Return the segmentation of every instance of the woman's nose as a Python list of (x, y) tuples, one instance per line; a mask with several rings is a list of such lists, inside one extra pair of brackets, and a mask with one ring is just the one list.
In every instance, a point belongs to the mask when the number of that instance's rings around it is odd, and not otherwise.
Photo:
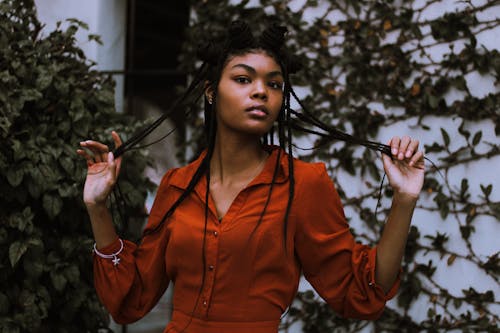
[(267, 90), (264, 82), (259, 82), (261, 81), (257, 80), (254, 83), (254, 88), (252, 93), (252, 97), (262, 99), (266, 99), (267, 97)]

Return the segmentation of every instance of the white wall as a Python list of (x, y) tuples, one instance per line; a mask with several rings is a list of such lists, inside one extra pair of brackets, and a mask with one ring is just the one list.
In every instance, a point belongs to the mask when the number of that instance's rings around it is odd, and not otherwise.
[[(421, 253), (415, 260), (424, 264), (431, 260), (438, 266), (434, 276), (435, 280), (453, 295), (463, 296), (462, 291), (471, 287), (481, 293), (492, 289), (497, 301), (500, 297), (500, 290), (497, 283), (480, 269), (467, 261), (458, 259), (451, 265), (446, 264), (448, 257), (441, 258), (435, 254), (425, 255)], [(497, 168), (500, 164), (500, 157), (479, 161), (451, 169), (449, 176), (450, 186), (459, 189), (462, 178), (468, 178), (471, 194), (470, 202), (479, 202), (480, 186), (492, 183), (496, 191), (490, 195), (490, 201), (500, 201), (500, 173)], [(467, 256), (468, 250), (461, 236), (458, 223), (451, 214), (444, 222), (437, 213), (430, 213), (423, 209), (416, 209), (412, 223), (419, 228), (422, 240), (425, 235), (435, 235), (438, 231), (449, 236), (447, 249)], [(378, 136), (379, 142), (386, 142), (393, 135), (409, 135), (419, 138), (423, 144), (431, 144), (435, 141), (442, 142), (440, 128), (449, 129), (450, 133), (456, 132), (456, 128), (460, 125), (459, 119), (448, 119), (441, 117), (427, 117), (423, 122), (432, 128), (428, 132), (410, 127), (416, 123), (416, 119), (383, 128)], [(475, 233), (471, 237), (472, 246), (476, 254), (483, 260), (500, 251), (500, 243), (497, 238), (500, 233), (500, 222), (491, 217), (482, 216), (474, 220)], [(495, 78), (490, 75), (481, 75), (475, 71), (465, 77), (469, 89), (472, 95), (481, 98), (490, 93), (499, 93), (500, 86), (494, 84)], [(422, 22), (462, 8), (466, 3), (453, 0), (442, 0), (436, 2), (424, 11), (421, 17)], [(477, 148), (478, 152), (487, 147), (487, 141), (500, 146), (500, 141), (496, 135), (493, 121), (485, 120), (468, 126), (468, 130), (473, 133), (482, 129), (483, 137)], [(477, 34), (478, 44), (489, 50), (500, 50), (498, 39), (500, 35), (500, 27)], [(364, 186), (360, 180), (342, 173), (337, 177), (341, 184), (343, 179), (346, 184), (343, 188), (349, 196), (358, 195)], [(409, 315), (417, 322), (427, 319), (427, 312), (430, 305), (429, 300), (421, 297), (411, 308)], [(324, 14), (328, 6), (327, 1), (321, 0), (317, 8), (308, 8), (304, 14), (311, 22)], [(426, 50), (436, 62), (441, 61), (443, 54), (448, 53), (449, 49), (447, 44), (435, 46)], [(479, 20), (490, 20), (500, 18), (500, 5), (478, 14)], [(436, 207), (431, 195), (423, 193), (418, 204), (425, 207)], [(297, 10), (306, 4), (306, 0), (293, 0), (287, 5), (293, 10)], [(328, 17), (333, 23), (346, 18), (341, 12), (332, 13)], [(461, 99), (462, 95), (452, 92), (446, 98), (446, 102), (450, 104), (457, 99)], [(379, 103), (370, 103), (368, 107), (383, 113), (385, 108)], [(301, 324), (296, 324), (286, 332), (295, 333), (301, 332)], [(413, 3), (414, 8), (419, 8), (429, 1), (418, 0)], [(302, 281), (299, 290), (312, 289), (306, 281)], [(452, 149), (463, 144), (456, 138), (452, 138)], [(490, 306), (492, 313), (500, 313), (500, 306)], [(459, 42), (454, 45), (457, 53), (464, 47)], [(476, 6), (486, 3), (486, 0), (471, 1)], [(393, 308), (398, 308), (394, 299), (387, 304)], [(300, 97), (308, 95), (307, 89), (301, 89)], [(363, 332), (373, 332), (373, 326), (367, 326)], [(433, 161), (439, 161), (439, 156), (428, 155)], [(420, 63), (426, 59), (414, 59)], [(348, 209), (345, 214), (355, 213)], [(433, 43), (431, 36), (427, 43)], [(331, 50), (333, 55), (338, 50)], [(437, 312), (446, 316), (441, 310)], [(253, 5), (259, 1), (252, 1)], [(454, 311), (452, 305), (449, 310)], [(268, 8), (271, 13), (274, 9)], [(379, 169), (383, 170), (380, 163)], [(394, 37), (389, 34), (388, 38)]]
[[(63, 27), (66, 26), (65, 20), (69, 18), (75, 18), (88, 24), (89, 30), (80, 29), (76, 35), (79, 46), (85, 53), (87, 58), (96, 62), (98, 70), (124, 70), (125, 66), (126, 22), (126, 0), (35, 0), (39, 20), (46, 25), (42, 33), (47, 34), (54, 30), (58, 21), (63, 22)], [(122, 113), (123, 109), (124, 85), (124, 78), (121, 74), (114, 77), (116, 83), (115, 94), (115, 102), (117, 111)], [(96, 34), (100, 35), (104, 45), (88, 40), (88, 34)]]

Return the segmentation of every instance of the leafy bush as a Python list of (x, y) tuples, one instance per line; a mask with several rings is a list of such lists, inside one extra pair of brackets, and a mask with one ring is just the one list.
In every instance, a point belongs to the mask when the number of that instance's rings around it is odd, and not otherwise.
[[(85, 59), (83, 52), (75, 45), (75, 33), (80, 28), (86, 28), (85, 24), (76, 20), (68, 20), (70, 26), (64, 30), (59, 26), (45, 38), (41, 34), (42, 25), (38, 22), (33, 1), (5, 0), (0, 3), (0, 261), (0, 332), (96, 332), (98, 328), (107, 327), (108, 317), (99, 302), (94, 291), (92, 277), (91, 249), (93, 243), (89, 221), (81, 198), (86, 167), (84, 161), (78, 158), (75, 151), (80, 141), (93, 138), (109, 142), (111, 128), (125, 136), (136, 129), (130, 125), (134, 121), (114, 111), (114, 84), (112, 80), (93, 69), (94, 63)], [(120, 183), (126, 202), (126, 217), (141, 218), (144, 213), (144, 201), (149, 183), (142, 174), (147, 162), (145, 156), (139, 154), (125, 163)], [(97, 41), (99, 37), (88, 36)]]

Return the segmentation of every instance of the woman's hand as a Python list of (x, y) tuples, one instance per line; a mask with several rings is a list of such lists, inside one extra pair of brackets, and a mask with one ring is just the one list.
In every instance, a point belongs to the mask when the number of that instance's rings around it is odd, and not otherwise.
[(393, 137), (388, 143), (391, 147), (392, 159), (388, 156), (384, 154), (382, 156), (384, 169), (388, 177), (390, 185), (394, 190), (395, 195), (407, 195), (417, 199), (422, 188), (424, 180), (424, 172), (425, 168), (423, 151), (418, 151), (419, 141), (406, 136), (401, 138), (397, 137)]
[[(114, 185), (119, 174), (122, 158), (115, 160), (113, 154), (109, 150), (108, 146), (96, 141), (89, 140), (80, 142), (80, 146), (89, 150), (78, 149), (77, 154), (85, 158), (87, 162), (87, 174), (84, 189), (84, 202), (88, 207), (105, 205), (107, 199)], [(111, 134), (116, 148), (123, 144), (117, 133), (113, 131)]]

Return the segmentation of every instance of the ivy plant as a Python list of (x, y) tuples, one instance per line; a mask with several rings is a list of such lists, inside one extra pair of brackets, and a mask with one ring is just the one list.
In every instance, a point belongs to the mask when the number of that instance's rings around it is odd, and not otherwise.
[[(213, 39), (226, 30), (229, 22), (235, 19), (247, 19), (258, 30), (271, 21), (278, 20), (289, 29), (288, 49), (300, 57), (306, 69), (292, 77), (293, 84), (309, 90), (302, 102), (323, 121), (361, 138), (377, 140), (385, 128), (399, 125), (410, 130), (419, 129), (424, 136), (426, 154), (436, 163), (437, 169), (429, 165), (422, 196), (417, 209), (428, 214), (437, 230), (446, 221), (447, 231), (423, 231), (415, 224), (411, 227), (403, 265), (402, 283), (396, 301), (389, 305), (380, 319), (373, 323), (343, 319), (336, 315), (311, 291), (300, 292), (282, 324), (284, 330), (297, 322), (302, 322), (303, 332), (355, 332), (371, 324), (376, 331), (436, 332), (452, 330), (493, 332), (497, 330), (499, 302), (493, 292), (499, 288), (500, 261), (498, 252), (486, 255), (477, 253), (476, 223), (480, 220), (500, 221), (500, 202), (493, 200), (496, 183), (471, 184), (467, 178), (456, 178), (458, 169), (480, 162), (486, 163), (500, 154), (498, 139), (500, 132), (499, 98), (500, 56), (497, 49), (489, 49), (477, 41), (481, 33), (493, 33), (500, 24), (500, 20), (484, 13), (495, 11), (496, 1), (486, 1), (481, 4), (471, 1), (463, 1), (454, 8), (436, 14), (435, 6), (445, 3), (437, 0), (419, 1), (296, 1), (192, 1), (193, 16), (182, 58), (184, 69), (188, 71), (194, 69), (196, 45), (201, 41)], [(326, 163), (353, 221), (361, 221), (351, 227), (358, 240), (374, 245), (379, 238), (390, 206), (390, 188), (383, 187), (381, 208), (375, 209), (382, 172), (375, 153), (336, 142), (324, 142), (313, 137), (310, 141), (316, 149), (295, 151), (304, 160), (320, 160)], [(451, 268), (459, 262), (478, 271), (490, 284), (480, 291), (471, 286), (458, 292), (450, 290), (444, 281), (436, 277), (438, 266)], [(494, 90), (481, 96), (474, 95), (466, 79), (472, 72), (493, 82)], [(428, 304), (424, 318), (412, 317), (412, 307), (418, 303)], [(362, 189), (359, 194), (352, 193), (352, 176), (361, 179)], [(196, 148), (201, 139), (195, 135), (187, 144)], [(194, 129), (199, 122), (199, 115), (190, 120)], [(491, 132), (485, 141), (483, 130)], [(456, 243), (461, 243), (460, 249), (449, 243)], [(296, 142), (302, 136), (296, 132)]]
[[(75, 34), (77, 30), (87, 28), (85, 23), (69, 18), (67, 28), (62, 29), (60, 23), (54, 31), (42, 34), (42, 25), (36, 18), (35, 6), (32, 0), (3, 0), (0, 4), (0, 230), (0, 332), (93, 332), (107, 327), (108, 317), (97, 298), (92, 281), (92, 248), (93, 242), (90, 225), (82, 199), (82, 192), (86, 169), (85, 161), (77, 157), (76, 152), (80, 141), (92, 138), (109, 143), (111, 129), (117, 130), (124, 138), (134, 132), (139, 124), (129, 117), (117, 114), (114, 108), (114, 84), (111, 78), (98, 72), (93, 62), (88, 60), (76, 43)], [(125, 196), (124, 215), (133, 220), (142, 220), (146, 193), (151, 184), (142, 175), (148, 159), (142, 154), (128, 156), (119, 182)], [(99, 43), (98, 36), (90, 35), (89, 39)], [(126, 231), (122, 223), (119, 228)]]

